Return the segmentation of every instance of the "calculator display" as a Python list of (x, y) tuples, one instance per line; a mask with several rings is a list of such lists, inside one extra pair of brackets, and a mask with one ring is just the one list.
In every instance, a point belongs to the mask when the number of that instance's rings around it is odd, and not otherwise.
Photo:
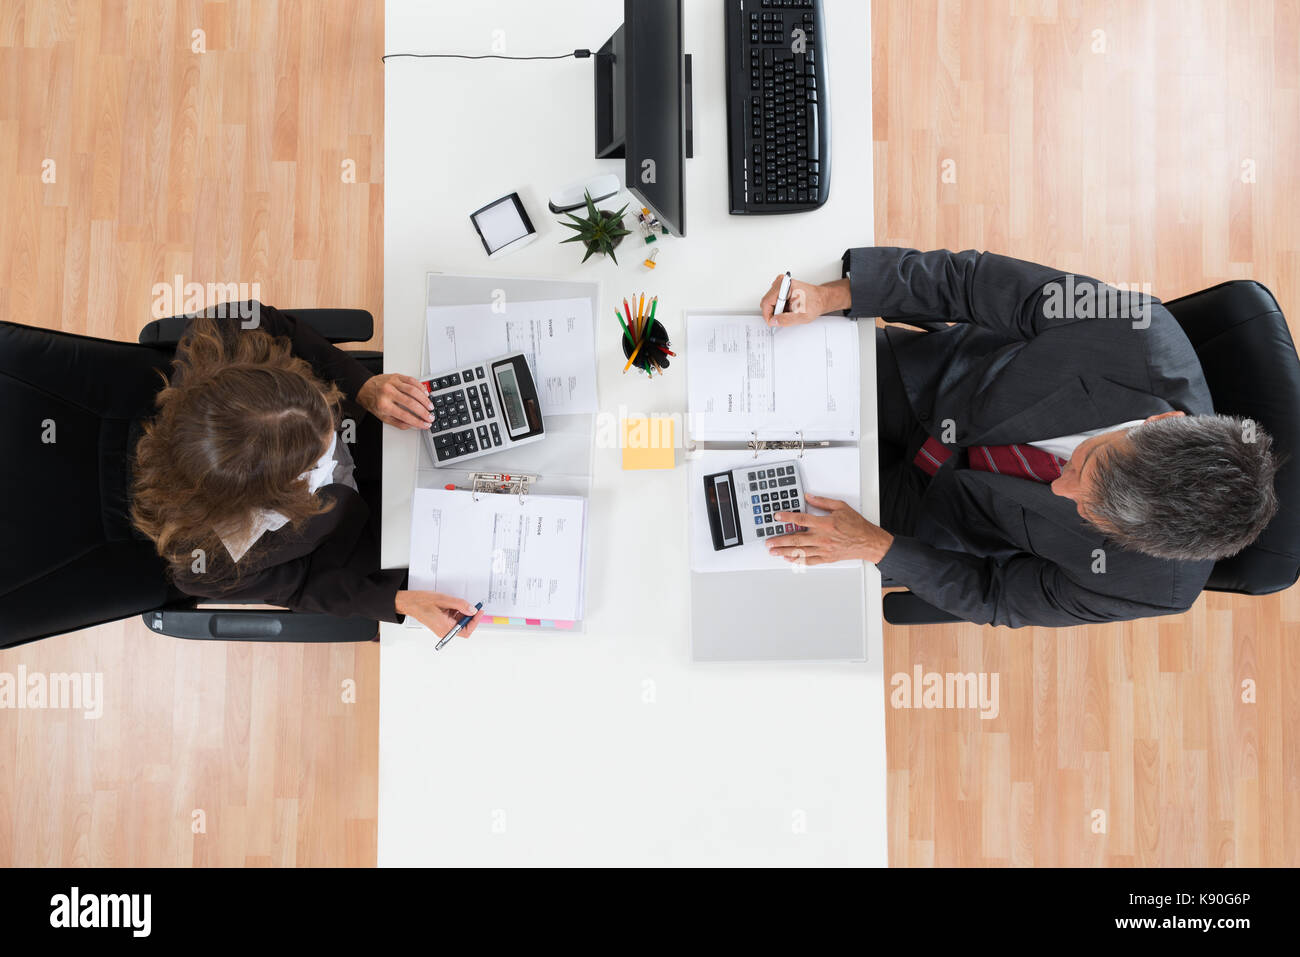
[(739, 538), (735, 521), (735, 506), (733, 502), (732, 487), (729, 478), (721, 476), (716, 479), (714, 488), (717, 498), (717, 514), (721, 524), (722, 538), (724, 543), (729, 545), (737, 542)]
[(511, 366), (503, 366), (494, 370), (497, 378), (504, 413), (506, 417), (508, 429), (512, 435), (528, 428), (524, 405), (515, 372)]

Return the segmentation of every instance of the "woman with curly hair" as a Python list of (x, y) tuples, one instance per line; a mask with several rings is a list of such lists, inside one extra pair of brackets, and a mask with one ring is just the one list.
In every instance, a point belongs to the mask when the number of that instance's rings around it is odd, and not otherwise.
[[(433, 592), (406, 590), (406, 571), (379, 568), (379, 515), (367, 503), (380, 501), (381, 422), (401, 429), (431, 427), (432, 407), (417, 379), (399, 374), (372, 375), (356, 360), (288, 313), (253, 302), (254, 328), (245, 328), (233, 311), (192, 319), (177, 349), (172, 374), (157, 397), (157, 414), (145, 427), (135, 451), (132, 517), (137, 528), (154, 542), (178, 589), (209, 600), (257, 601), (304, 611), (399, 621), (408, 613), (440, 635), (474, 609), (462, 599)], [(468, 635), (478, 625), (478, 616), (462, 633)]]

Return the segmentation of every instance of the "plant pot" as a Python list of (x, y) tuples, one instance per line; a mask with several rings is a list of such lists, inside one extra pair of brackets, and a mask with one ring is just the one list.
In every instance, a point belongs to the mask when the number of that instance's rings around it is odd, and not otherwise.
[[(613, 226), (623, 226), (623, 217), (612, 211), (604, 210), (600, 210), (601, 217), (606, 224)], [(600, 253), (608, 255), (609, 250), (603, 250), (595, 248), (588, 244), (584, 243), (584, 247), (591, 253)], [(625, 236), (620, 235), (613, 240), (611, 249), (617, 249), (621, 244)]]

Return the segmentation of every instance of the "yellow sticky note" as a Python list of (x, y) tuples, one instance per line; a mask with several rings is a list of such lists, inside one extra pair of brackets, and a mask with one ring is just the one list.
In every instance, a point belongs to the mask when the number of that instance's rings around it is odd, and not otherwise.
[(675, 467), (674, 423), (671, 417), (644, 417), (623, 419), (622, 438), (622, 466), (624, 470), (671, 470)]

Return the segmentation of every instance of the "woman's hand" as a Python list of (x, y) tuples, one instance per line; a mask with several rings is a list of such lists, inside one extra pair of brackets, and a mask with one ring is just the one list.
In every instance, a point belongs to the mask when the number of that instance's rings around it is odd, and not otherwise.
[(472, 614), (473, 618), (460, 633), (460, 637), (469, 637), (477, 627), (483, 615), (481, 610), (476, 612), (473, 605), (464, 600), (432, 591), (397, 591), (395, 601), (395, 610), (400, 614), (412, 616), (440, 638), (448, 633), (464, 615)]
[(769, 326), (788, 326), (806, 323), (828, 312), (848, 309), (852, 303), (848, 280), (841, 280), (821, 285), (811, 284), (792, 279), (785, 311), (778, 315), (773, 315), (784, 274), (780, 274), (773, 282), (760, 304), (762, 316)]
[(358, 393), (358, 400), (365, 409), (383, 422), (401, 429), (429, 429), (434, 419), (432, 403), (426, 391), (417, 379), (403, 374), (390, 373), (376, 375), (367, 380)]

